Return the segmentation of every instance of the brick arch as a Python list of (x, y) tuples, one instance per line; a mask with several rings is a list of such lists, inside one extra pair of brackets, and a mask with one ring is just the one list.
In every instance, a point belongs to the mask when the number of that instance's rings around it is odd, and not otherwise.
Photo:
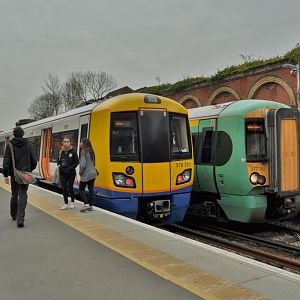
[(295, 105), (296, 103), (294, 94), (292, 89), (287, 82), (280, 78), (275, 76), (266, 76), (262, 78), (255, 83), (254, 83), (249, 92), (247, 97), (248, 99), (252, 99), (256, 92), (258, 92), (260, 88), (269, 83), (275, 83), (281, 86), (285, 91), (289, 97), (291, 102), (290, 104), (291, 104)]
[[(201, 107), (202, 105), (199, 99), (195, 96), (191, 94), (188, 94), (179, 99), (179, 103), (180, 103), (187, 108)], [(185, 106), (188, 104), (189, 107)], [(196, 105), (193, 104), (195, 103)]]
[(219, 94), (224, 93), (228, 93), (232, 95), (235, 99), (235, 100), (239, 100), (241, 99), (238, 93), (233, 89), (229, 87), (225, 86), (221, 87), (220, 87), (214, 91), (211, 95), (208, 100), (207, 105), (211, 105), (213, 101)]

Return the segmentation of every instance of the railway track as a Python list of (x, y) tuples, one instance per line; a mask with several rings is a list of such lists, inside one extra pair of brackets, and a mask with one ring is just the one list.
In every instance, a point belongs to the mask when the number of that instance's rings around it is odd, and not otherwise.
[(193, 239), (208, 242), (216, 246), (221, 247), (236, 253), (246, 255), (263, 262), (282, 268), (299, 273), (300, 271), (300, 248), (291, 246), (283, 243), (276, 242), (249, 234), (241, 233), (233, 230), (225, 229), (208, 225), (201, 225), (183, 222), (179, 225), (172, 225), (168, 226), (168, 230), (178, 234), (180, 234)]
[(292, 233), (296, 233), (300, 234), (300, 224), (295, 224), (291, 222), (285, 221), (273, 221), (266, 223), (275, 229), (280, 230), (286, 230), (288, 233), (288, 231)]

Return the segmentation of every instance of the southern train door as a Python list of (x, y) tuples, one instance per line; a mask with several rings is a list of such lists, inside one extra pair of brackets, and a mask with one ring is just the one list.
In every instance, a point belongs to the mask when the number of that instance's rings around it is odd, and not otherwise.
[[(278, 121), (280, 122), (280, 147), (281, 157), (280, 168), (281, 190), (283, 193), (288, 192), (299, 191), (299, 127), (299, 116), (297, 120), (297, 118), (289, 114), (289, 116), (280, 116)], [(298, 110), (297, 112), (298, 116), (299, 114)]]
[(195, 164), (197, 183), (200, 191), (205, 192), (213, 193), (217, 193), (215, 181), (214, 166), (213, 164), (214, 134), (216, 127), (216, 119), (208, 119), (206, 120), (200, 120), (198, 126), (198, 150), (195, 154)]
[(300, 169), (299, 153), (300, 147), (299, 125), (300, 117), (299, 111), (291, 109), (280, 108), (280, 109), (268, 111), (267, 116), (268, 138), (268, 147), (270, 151), (270, 187), (271, 191), (276, 192), (281, 196), (299, 193), (300, 189), (300, 175), (299, 177)]
[(46, 180), (51, 180), (50, 167), (50, 156), (51, 142), (52, 128), (42, 129), (42, 142), (41, 161), (40, 163), (41, 167), (41, 173), (42, 177)]
[(157, 193), (170, 192), (170, 148), (169, 119), (167, 111), (162, 109), (140, 109), (139, 113), (140, 135), (141, 139), (140, 143), (141, 147), (141, 157), (143, 169), (142, 173), (143, 175), (143, 194), (149, 195)]
[(299, 191), (299, 140), (297, 124), (297, 119), (282, 119), (281, 122), (281, 133), (280, 131), (281, 139), (281, 184), (282, 192), (295, 191)]

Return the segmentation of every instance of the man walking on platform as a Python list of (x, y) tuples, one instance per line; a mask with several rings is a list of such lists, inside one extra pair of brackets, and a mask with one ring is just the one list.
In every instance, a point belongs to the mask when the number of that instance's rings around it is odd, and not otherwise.
[[(14, 177), (12, 155), (11, 151), (9, 146), (7, 145), (5, 152), (3, 163), (3, 174), (5, 179), (5, 183), (9, 184), (9, 175), (11, 178), (11, 191), (12, 193), (10, 205), (10, 213), (13, 220), (17, 220), (17, 227), (24, 227), (25, 209), (27, 205), (27, 196), (28, 184), (20, 184), (15, 181)], [(37, 160), (35, 152), (33, 146), (27, 139), (23, 138), (24, 132), (21, 127), (16, 127), (13, 131), (14, 138), (9, 142), (12, 144), (15, 161), (15, 166), (17, 170), (30, 172), (35, 169), (37, 164)]]

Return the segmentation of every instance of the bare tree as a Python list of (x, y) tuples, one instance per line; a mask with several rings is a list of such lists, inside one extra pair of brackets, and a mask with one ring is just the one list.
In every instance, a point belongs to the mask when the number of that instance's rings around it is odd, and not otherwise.
[(84, 102), (84, 97), (85, 91), (84, 93), (84, 88), (80, 79), (80, 77), (78, 73), (71, 73), (71, 74), (64, 84), (62, 90), (62, 95), (65, 108), (66, 111), (70, 110), (76, 107)]
[(55, 115), (55, 107), (52, 105), (50, 95), (45, 93), (35, 98), (35, 99), (30, 105), (28, 111), (30, 114), (32, 118), (37, 120), (41, 119)]
[(88, 89), (89, 93), (93, 99), (98, 100), (100, 100), (104, 95), (110, 91), (111, 91), (117, 87), (117, 83), (115, 79), (110, 75), (105, 72), (102, 71), (98, 73), (98, 72), (87, 71), (83, 73), (85, 78), (86, 78), (86, 82), (88, 83)]
[(85, 103), (91, 99), (98, 100), (102, 98), (104, 94), (112, 90), (117, 87), (117, 83), (115, 79), (110, 75), (104, 72), (84, 71), (80, 71), (78, 72), (72, 72), (67, 80), (63, 86), (62, 93), (63, 100), (66, 110), (72, 109), (81, 104)]
[(51, 115), (57, 115), (60, 111), (62, 103), (61, 86), (58, 77), (49, 73), (47, 78), (44, 83), (44, 86), (42, 86), (44, 93), (47, 97), (49, 102), (52, 107), (53, 114)]

